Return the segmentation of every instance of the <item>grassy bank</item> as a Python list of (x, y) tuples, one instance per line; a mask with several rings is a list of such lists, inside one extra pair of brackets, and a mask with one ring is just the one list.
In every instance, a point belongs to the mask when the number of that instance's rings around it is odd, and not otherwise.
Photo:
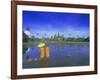
[[(54, 44), (58, 43), (57, 44), (59, 43), (66, 44), (89, 44), (89, 42), (83, 42), (79, 41), (81, 42), (76, 41), (78, 42), (72, 41), (45, 41), (43, 42), (49, 44), (52, 43), (50, 44), (56, 43)], [(32, 42), (25, 42), (22, 44), (30, 44), (28, 45), (37, 44), (41, 42), (42, 41), (36, 41)]]

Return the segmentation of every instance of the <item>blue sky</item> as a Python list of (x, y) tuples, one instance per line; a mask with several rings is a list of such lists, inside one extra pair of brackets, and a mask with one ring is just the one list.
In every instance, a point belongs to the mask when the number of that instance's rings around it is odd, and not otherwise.
[(52, 12), (45, 12), (29, 11), (23, 11), (23, 22), (22, 27), (23, 25), (23, 31), (25, 31), (28, 26), (30, 28), (30, 32), (32, 35), (36, 35), (37, 31), (39, 33), (38, 37), (42, 38), (40, 37), (44, 36), (42, 35), (46, 33), (47, 35), (47, 37), (53, 36), (53, 35), (58, 33), (59, 31), (59, 33), (64, 35), (66, 37), (77, 37), (77, 36), (81, 37), (85, 37), (89, 36), (89, 30), (90, 22), (89, 24), (90, 19), (89, 16), (90, 18), (89, 14), (75, 13), (68, 13)]

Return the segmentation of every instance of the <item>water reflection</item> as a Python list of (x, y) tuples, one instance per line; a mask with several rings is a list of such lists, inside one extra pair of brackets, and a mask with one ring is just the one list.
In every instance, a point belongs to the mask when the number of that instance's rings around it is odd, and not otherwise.
[(50, 62), (50, 58), (44, 58), (40, 60), (40, 64), (42, 68), (44, 67), (48, 67)]
[[(37, 44), (32, 45), (30, 46), (24, 45), (23, 50), (23, 68), (34, 68), (49, 67), (54, 67), (69, 66), (80, 66), (89, 65), (89, 45), (88, 43), (84, 44), (62, 44), (64, 43), (60, 44), (62, 43), (55, 44), (57, 43), (53, 43), (51, 44), (47, 44), (48, 48), (50, 49), (50, 53), (49, 54), (47, 49), (46, 51), (46, 48), (43, 49), (42, 47), (42, 49), (37, 47)], [(47, 52), (48, 54), (46, 55)]]

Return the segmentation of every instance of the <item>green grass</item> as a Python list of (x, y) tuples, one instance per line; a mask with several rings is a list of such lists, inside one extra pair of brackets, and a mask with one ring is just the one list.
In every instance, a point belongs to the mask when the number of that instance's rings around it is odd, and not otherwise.
[[(78, 42), (72, 41), (48, 41), (44, 43), (49, 44), (51, 43), (52, 45), (53, 43), (56, 44), (89, 44), (89, 42), (80, 42), (76, 41)], [(37, 44), (41, 42), (42, 41), (36, 41), (32, 42), (25, 42), (22, 44), (28, 45), (32, 45), (36, 43), (37, 43)]]

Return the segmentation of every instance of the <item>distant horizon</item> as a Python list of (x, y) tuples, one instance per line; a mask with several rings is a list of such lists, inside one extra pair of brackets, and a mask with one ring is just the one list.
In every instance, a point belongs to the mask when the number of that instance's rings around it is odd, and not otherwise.
[[(25, 30), (24, 32), (25, 34), (30, 37), (35, 36), (33, 37), (40, 38), (44, 38), (42, 37), (49, 38), (54, 37), (56, 35), (57, 37), (59, 32), (54, 34), (55, 35), (52, 35), (48, 37), (47, 35), (45, 36), (43, 35), (40, 37), (36, 35), (34, 35), (28, 32), (27, 34)], [(83, 37), (81, 36), (67, 36), (67, 37), (63, 35), (65, 34), (59, 34), (59, 36), (63, 36), (65, 38), (86, 38), (90, 36)], [(39, 32), (38, 34), (40, 35)]]
[[(89, 20), (90, 20), (89, 16), (90, 18), (89, 14), (75, 13), (66, 13), (50, 12), (45, 12), (29, 11), (23, 11), (23, 31), (26, 32), (28, 27), (29, 29), (28, 35), (29, 34), (31, 36), (37, 36), (38, 38), (42, 38), (45, 33), (46, 35), (46, 37), (50, 38), (51, 36), (55, 36), (54, 35), (59, 33), (60, 34), (67, 38), (68, 37), (73, 37), (77, 38), (78, 37), (82, 37), (84, 38), (89, 37), (89, 27), (90, 25)], [(39, 33), (38, 34), (38, 35), (35, 34)]]

